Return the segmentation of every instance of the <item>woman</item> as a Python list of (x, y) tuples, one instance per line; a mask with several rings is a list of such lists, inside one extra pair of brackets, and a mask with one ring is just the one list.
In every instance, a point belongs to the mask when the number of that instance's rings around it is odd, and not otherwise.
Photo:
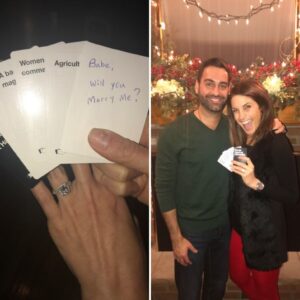
[(233, 228), (230, 245), (230, 275), (233, 280), (251, 300), (279, 300), (278, 285), (279, 270), (283, 262), (287, 261), (286, 232), (284, 204), (298, 201), (298, 188), (296, 168), (292, 150), (287, 137), (283, 134), (274, 134), (272, 130), (273, 124), (273, 112), (271, 100), (263, 86), (254, 80), (245, 80), (233, 87), (227, 106), (230, 125), (230, 133), (233, 145), (246, 147), (248, 155), (232, 162), (233, 179), (234, 187), (233, 198), (229, 206)]

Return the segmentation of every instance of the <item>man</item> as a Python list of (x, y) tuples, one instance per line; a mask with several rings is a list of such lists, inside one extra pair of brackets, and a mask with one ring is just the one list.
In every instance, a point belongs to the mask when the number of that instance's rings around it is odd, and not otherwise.
[(222, 113), (229, 91), (230, 73), (224, 61), (217, 58), (212, 58), (202, 63), (200, 67), (195, 85), (195, 91), (198, 96), (199, 106), (194, 112), (181, 117), (166, 127), (162, 133), (158, 142), (156, 165), (156, 188), (158, 201), (170, 234), (175, 260), (175, 278), (178, 291), (179, 299), (200, 300), (203, 272), (204, 274), (203, 299), (223, 299), (226, 285), (228, 270), (228, 249), (230, 230), (227, 208), (227, 200), (229, 192), (229, 172), (216, 161), (224, 149), (230, 147), (228, 122)]

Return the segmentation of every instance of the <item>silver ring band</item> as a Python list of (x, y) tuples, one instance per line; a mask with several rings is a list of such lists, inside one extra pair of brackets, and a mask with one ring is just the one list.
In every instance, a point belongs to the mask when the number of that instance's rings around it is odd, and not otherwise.
[(53, 194), (55, 195), (66, 196), (71, 192), (71, 188), (72, 184), (70, 181), (68, 181), (62, 184), (57, 188), (53, 190)]

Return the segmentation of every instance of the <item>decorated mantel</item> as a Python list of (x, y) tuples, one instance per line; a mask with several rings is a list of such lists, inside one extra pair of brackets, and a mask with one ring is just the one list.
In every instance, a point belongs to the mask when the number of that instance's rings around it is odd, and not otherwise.
[[(175, 55), (172, 50), (169, 54), (163, 57), (157, 55), (152, 64), (152, 87), (151, 91), (152, 101), (152, 123), (162, 125), (168, 123), (179, 115), (186, 113), (194, 109), (197, 103), (196, 96), (194, 93), (194, 86), (197, 71), (201, 62), (201, 58), (192, 58), (187, 55)], [(278, 61), (271, 64), (265, 64), (262, 58), (256, 58), (258, 59), (245, 70), (239, 70), (233, 65), (229, 65), (233, 76), (232, 82), (234, 84), (244, 78), (254, 78), (260, 81), (268, 91), (272, 98), (275, 114), (283, 121), (287, 123), (300, 123), (300, 61), (292, 58), (282, 61)]]

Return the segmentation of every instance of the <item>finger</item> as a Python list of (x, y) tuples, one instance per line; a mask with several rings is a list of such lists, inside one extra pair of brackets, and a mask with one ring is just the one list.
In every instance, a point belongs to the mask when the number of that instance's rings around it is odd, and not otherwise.
[(191, 264), (192, 264), (192, 263), (189, 258), (187, 254), (186, 256), (185, 256), (182, 258), (184, 263), (188, 265)]
[(106, 163), (103, 163), (99, 164), (94, 164), (95, 168), (96, 168), (100, 169), (102, 173), (103, 173), (108, 177), (114, 180), (121, 181), (126, 181), (131, 180), (141, 175), (141, 172), (131, 169), (128, 168), (118, 164)]
[(132, 181), (121, 182), (114, 180), (113, 180), (105, 175), (102, 171), (94, 166), (92, 166), (95, 180), (99, 183), (103, 185), (111, 192), (115, 195), (119, 196), (123, 196), (134, 195), (141, 191), (139, 186), (136, 182)]
[(232, 172), (233, 172), (241, 176), (243, 176), (244, 175), (242, 171), (241, 172), (240, 168), (233, 166), (232, 167)]
[(250, 158), (248, 157), (246, 157), (246, 162), (249, 167), (254, 167), (254, 166)]
[(74, 173), (74, 175), (77, 181), (84, 184), (89, 183), (93, 180), (93, 178), (90, 166), (89, 164), (72, 164), (72, 169)]
[(47, 176), (48, 179), (52, 188), (55, 189), (63, 183), (69, 180), (66, 173), (63, 167), (61, 165), (50, 172)]
[(184, 266), (187, 266), (188, 265), (183, 258), (179, 257), (174, 258), (176, 259), (178, 263)]
[(245, 163), (246, 161), (246, 159), (244, 159), (244, 162), (238, 161), (237, 160), (233, 160), (233, 164), (240, 167), (244, 167), (248, 165)]
[(192, 245), (188, 248), (194, 253), (198, 253), (198, 250)]
[(58, 206), (55, 201), (50, 191), (49, 190), (41, 180), (35, 187), (31, 189), (31, 190), (41, 207), (47, 217), (47, 219), (52, 220), (60, 216), (60, 212)]
[(127, 167), (135, 169), (143, 173), (149, 174), (148, 165), (148, 149), (143, 146), (138, 144), (115, 133), (111, 131), (103, 129), (92, 129), (89, 135), (89, 142), (92, 148), (98, 153), (108, 159), (114, 162), (119, 163)]
[(188, 264), (183, 260), (179, 260), (178, 262), (182, 265), (184, 266), (188, 266)]
[[(64, 168), (61, 165), (50, 172), (47, 176), (48, 179), (51, 186), (53, 190), (55, 190), (63, 184), (69, 181), (66, 173)], [(63, 196), (59, 193), (55, 194), (60, 201), (62, 198), (67, 196)]]

